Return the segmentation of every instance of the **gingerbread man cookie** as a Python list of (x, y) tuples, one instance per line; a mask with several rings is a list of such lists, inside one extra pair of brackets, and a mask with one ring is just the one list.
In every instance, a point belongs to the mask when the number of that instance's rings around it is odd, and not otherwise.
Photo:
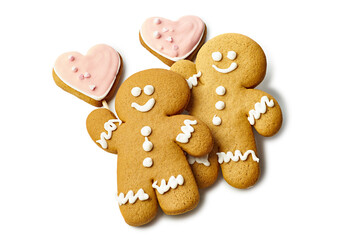
[(118, 168), (117, 172), (118, 190), (118, 201), (122, 215), (129, 225), (137, 226), (146, 224), (156, 216), (158, 203), (165, 213), (171, 215), (180, 214), (195, 208), (199, 200), (198, 188), (184, 152), (198, 157), (209, 153), (213, 146), (212, 136), (208, 127), (201, 121), (193, 116), (185, 115), (175, 115), (182, 112), (188, 104), (190, 97), (190, 91), (184, 78), (180, 75), (171, 71), (162, 69), (149, 69), (130, 76), (119, 88), (115, 101), (115, 107), (118, 118), (109, 110), (104, 108), (95, 110), (88, 116), (87, 121), (88, 133), (96, 144), (104, 150), (118, 155)]
[(264, 80), (266, 69), (266, 58), (262, 49), (255, 41), (241, 34), (230, 33), (217, 36), (204, 44), (199, 51), (195, 63), (185, 60), (177, 62), (170, 69), (179, 73), (187, 79), (189, 86), (192, 90), (192, 97), (188, 109), (191, 115), (196, 116), (208, 125), (212, 132), (214, 138), (215, 148), (209, 156), (198, 157), (189, 159), (195, 176), (200, 187), (205, 187), (210, 185), (217, 179), (218, 165), (220, 165), (225, 180), (232, 186), (239, 188), (247, 188), (255, 184), (260, 175), (259, 158), (253, 132), (253, 128), (262, 136), (271, 136), (277, 133), (282, 123), (282, 115), (280, 107), (276, 100), (269, 94), (254, 88)]
[(90, 48), (86, 55), (76, 52), (68, 52), (61, 55), (57, 58), (53, 71), (53, 78), (56, 84), (62, 89), (95, 106), (101, 106), (103, 100), (109, 100), (115, 94), (116, 86), (120, 79), (122, 67), (122, 63), (120, 54), (116, 50), (109, 46), (104, 44), (100, 44)]

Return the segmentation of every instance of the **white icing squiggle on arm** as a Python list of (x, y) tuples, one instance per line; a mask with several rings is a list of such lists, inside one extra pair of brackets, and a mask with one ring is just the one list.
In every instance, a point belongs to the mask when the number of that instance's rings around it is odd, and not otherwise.
[(147, 200), (149, 197), (149, 195), (145, 193), (143, 189), (141, 187), (135, 195), (134, 196), (134, 192), (132, 190), (128, 191), (128, 192), (125, 197), (124, 193), (120, 193), (118, 197), (117, 195), (117, 200), (120, 206), (125, 204), (128, 202), (131, 204), (135, 203), (137, 199), (141, 200), (142, 201)]
[(208, 160), (208, 155), (208, 154), (201, 157), (196, 157), (189, 155), (188, 156), (188, 161), (190, 165), (191, 163), (191, 165), (195, 163), (196, 162), (200, 164), (204, 164), (206, 166), (210, 166), (210, 162)]
[(169, 191), (171, 187), (173, 189), (177, 188), (178, 185), (183, 185), (184, 183), (184, 179), (182, 175), (178, 175), (176, 178), (173, 176), (171, 176), (167, 184), (165, 179), (160, 180), (162, 181), (161, 182), (160, 186), (157, 185), (157, 181), (155, 181), (152, 185), (153, 188), (158, 189), (156, 190), (160, 193), (158, 194), (163, 194), (168, 191)]
[(267, 110), (266, 104), (269, 107), (274, 107), (274, 102), (272, 99), (270, 102), (267, 96), (263, 96), (261, 99), (261, 102), (257, 102), (255, 105), (255, 109), (250, 110), (248, 120), (251, 125), (254, 125), (255, 123), (255, 119), (259, 119), (261, 116), (261, 114), (265, 113)]
[(121, 123), (122, 125), (122, 121), (118, 119), (110, 119), (112, 120), (108, 120), (104, 125), (104, 127), (107, 132), (102, 132), (100, 135), (100, 139), (96, 141), (96, 142), (100, 144), (102, 148), (107, 149), (108, 145), (106, 140), (110, 140), (112, 136), (112, 132), (117, 129), (117, 127), (115, 123), (118, 122), (120, 127)]
[(194, 128), (190, 125), (196, 125), (197, 123), (197, 121), (195, 120), (184, 120), (184, 122), (185, 126), (182, 126), (181, 129), (183, 133), (178, 134), (176, 138), (176, 142), (177, 141), (181, 143), (188, 143), (192, 133), (194, 132)]
[(198, 80), (199, 76), (200, 78), (202, 74), (200, 71), (196, 74), (195, 74), (187, 79), (186, 80), (190, 89), (192, 89), (193, 86), (197, 86), (198, 84), (197, 78)]
[(259, 162), (259, 158), (258, 158), (253, 150), (247, 150), (244, 154), (243, 156), (240, 151), (241, 150), (235, 150), (235, 154), (229, 151), (227, 153), (223, 152), (216, 153), (218, 156), (218, 160), (219, 164), (222, 164), (223, 162), (227, 163), (231, 160), (237, 162), (240, 160), (244, 161), (247, 160), (249, 154), (251, 154), (254, 161)]

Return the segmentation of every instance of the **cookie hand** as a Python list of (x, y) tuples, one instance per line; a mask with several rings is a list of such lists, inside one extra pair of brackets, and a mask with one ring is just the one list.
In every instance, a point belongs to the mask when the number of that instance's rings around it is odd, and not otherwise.
[(282, 122), (282, 114), (281, 109), (277, 101), (269, 94), (257, 89), (249, 90), (247, 98), (249, 103), (247, 107), (248, 108), (247, 113), (249, 123), (256, 129), (259, 134), (267, 137), (275, 135), (279, 130), (281, 126)]
[(116, 141), (116, 137), (119, 133), (118, 129), (122, 122), (121, 120), (116, 118), (116, 117), (110, 110), (103, 108), (97, 109), (91, 112), (87, 118), (86, 122), (86, 126), (89, 134), (93, 141), (100, 147), (106, 151), (112, 153), (117, 154)]
[(171, 70), (179, 74), (185, 78), (188, 83), (190, 89), (194, 88), (193, 87), (198, 85), (198, 79), (201, 75), (201, 72), (198, 72), (196, 69), (196, 65), (192, 62), (188, 60), (182, 60), (173, 64), (170, 69)]
[(174, 136), (173, 135), (174, 140), (184, 151), (193, 156), (198, 157), (208, 154), (212, 150), (213, 146), (213, 141), (211, 133), (208, 127), (204, 123), (197, 119), (191, 116), (187, 115), (179, 115), (171, 117), (171, 119), (173, 128)]

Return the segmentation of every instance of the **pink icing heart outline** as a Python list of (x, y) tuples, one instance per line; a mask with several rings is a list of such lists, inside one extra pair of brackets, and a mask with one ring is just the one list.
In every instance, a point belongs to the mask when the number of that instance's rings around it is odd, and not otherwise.
[[(121, 60), (117, 51), (108, 45), (102, 44), (98, 44), (89, 49), (86, 55), (76, 52), (68, 52), (61, 55), (57, 58), (54, 66), (54, 70), (57, 76), (67, 85), (73, 89), (97, 101), (103, 100), (107, 95), (111, 89), (115, 81), (121, 65)], [(87, 78), (82, 78), (83, 74), (87, 74)], [(78, 70), (73, 72), (74, 66)], [(97, 86), (94, 88), (89, 86)]]
[[(201, 42), (205, 29), (205, 24), (199, 17), (193, 16), (185, 16), (176, 21), (173, 21), (159, 17), (148, 18), (143, 24), (140, 30), (141, 37), (146, 45), (158, 54), (175, 62), (186, 58), (194, 51)], [(158, 34), (154, 35), (154, 31), (160, 34), (160, 37)], [(162, 31), (165, 27), (168, 31)]]

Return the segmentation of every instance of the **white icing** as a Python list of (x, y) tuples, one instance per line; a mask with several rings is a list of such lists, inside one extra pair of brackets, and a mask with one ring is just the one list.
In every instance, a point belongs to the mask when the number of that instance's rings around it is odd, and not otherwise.
[(152, 85), (148, 85), (144, 87), (144, 93), (147, 95), (152, 95), (154, 92), (154, 87)]
[(225, 87), (221, 86), (220, 86), (216, 88), (216, 94), (220, 96), (221, 96), (225, 95), (226, 91)]
[(227, 55), (227, 58), (231, 60), (234, 60), (235, 59), (237, 55), (235, 51), (229, 51)]
[(231, 160), (237, 162), (240, 160), (244, 161), (247, 160), (249, 154), (251, 154), (254, 161), (259, 162), (259, 158), (258, 158), (253, 150), (247, 150), (244, 154), (243, 156), (240, 151), (241, 150), (235, 150), (235, 154), (229, 151), (227, 153), (223, 152), (216, 153), (218, 156), (218, 160), (219, 164), (222, 164), (223, 162), (227, 163)]
[(267, 96), (263, 96), (261, 99), (261, 102), (257, 102), (255, 105), (255, 109), (250, 110), (248, 120), (252, 126), (253, 125), (255, 124), (255, 119), (258, 119), (262, 116), (260, 115), (264, 113), (268, 110), (267, 109), (266, 105), (270, 107), (274, 107), (274, 102), (272, 99), (270, 102)]
[(102, 132), (100, 135), (100, 139), (96, 141), (96, 142), (100, 144), (102, 148), (107, 149), (108, 145), (106, 140), (110, 140), (112, 136), (112, 132), (117, 129), (117, 127), (115, 123), (118, 122), (120, 127), (121, 123), (122, 125), (122, 121), (118, 119), (111, 119), (104, 124), (104, 129), (108, 132)]
[[(171, 57), (167, 56), (163, 53), (158, 51), (158, 50), (153, 48), (147, 43), (142, 34), (141, 29), (140, 30), (140, 34), (142, 39), (147, 46), (155, 52), (163, 57), (164, 57), (170, 60), (175, 62), (181, 60), (186, 59), (198, 46), (203, 38), (205, 30), (205, 27), (200, 38), (196, 45), (193, 48), (193, 49), (183, 56), (181, 57)], [(175, 30), (171, 29), (169, 30), (172, 32)]]
[(176, 142), (177, 141), (181, 143), (188, 143), (189, 139), (190, 137), (191, 139), (191, 133), (194, 132), (194, 128), (190, 125), (196, 125), (197, 123), (197, 121), (195, 120), (184, 120), (185, 127), (184, 125), (183, 127), (182, 125), (181, 130), (183, 133), (178, 134), (176, 138)]
[(222, 122), (221, 118), (216, 115), (215, 114), (212, 120), (212, 123), (216, 126), (220, 125)]
[(188, 161), (190, 165), (191, 163), (191, 165), (195, 163), (196, 162), (200, 164), (204, 164), (206, 166), (210, 166), (210, 162), (208, 160), (208, 155), (208, 154), (201, 157), (196, 157), (189, 155), (188, 156)]
[(178, 175), (176, 178), (173, 176), (171, 176), (167, 184), (165, 179), (160, 180), (162, 181), (161, 182), (160, 186), (157, 185), (157, 181), (155, 181), (152, 185), (153, 188), (158, 189), (156, 190), (160, 193), (158, 194), (163, 194), (168, 191), (169, 191), (171, 187), (173, 189), (177, 188), (178, 185), (183, 185), (184, 183), (184, 179), (182, 175)]
[(223, 110), (225, 107), (225, 103), (222, 101), (218, 101), (217, 103), (216, 101), (215, 108), (218, 110)]
[(149, 157), (145, 158), (143, 161), (143, 165), (144, 167), (148, 167), (148, 168), (152, 166), (153, 164), (153, 162), (151, 158)]
[(141, 130), (141, 135), (145, 137), (149, 136), (151, 134), (152, 130), (149, 126), (144, 126)]
[(198, 84), (197, 78), (198, 80), (199, 76), (200, 78), (202, 74), (200, 71), (196, 74), (195, 74), (187, 79), (186, 80), (190, 89), (192, 89), (193, 86), (197, 86)]
[(227, 73), (231, 72), (237, 68), (237, 64), (236, 62), (232, 62), (230, 66), (228, 68), (224, 69), (219, 68), (215, 65), (212, 65), (213, 68), (217, 71), (221, 73)]
[(222, 58), (222, 54), (219, 52), (213, 52), (212, 55), (212, 59), (215, 61), (220, 61)]
[(153, 148), (153, 143), (149, 141), (147, 137), (145, 137), (145, 140), (143, 144), (143, 150), (147, 152), (151, 151)]
[(156, 99), (152, 98), (150, 99), (143, 105), (139, 105), (139, 104), (135, 102), (131, 103), (131, 107), (135, 108), (138, 111), (142, 112), (146, 112), (150, 111), (154, 106), (155, 104), (155, 100)]
[(117, 200), (120, 206), (125, 204), (128, 202), (131, 204), (135, 203), (138, 198), (140, 201), (144, 201), (148, 199), (149, 197), (149, 195), (145, 193), (143, 189), (141, 187), (135, 195), (134, 196), (134, 192), (132, 190), (128, 191), (128, 192), (125, 197), (124, 193), (120, 193), (118, 197), (117, 195)]
[(142, 91), (140, 87), (134, 87), (133, 89), (132, 87), (131, 94), (135, 97), (137, 97), (141, 95), (141, 91)]

